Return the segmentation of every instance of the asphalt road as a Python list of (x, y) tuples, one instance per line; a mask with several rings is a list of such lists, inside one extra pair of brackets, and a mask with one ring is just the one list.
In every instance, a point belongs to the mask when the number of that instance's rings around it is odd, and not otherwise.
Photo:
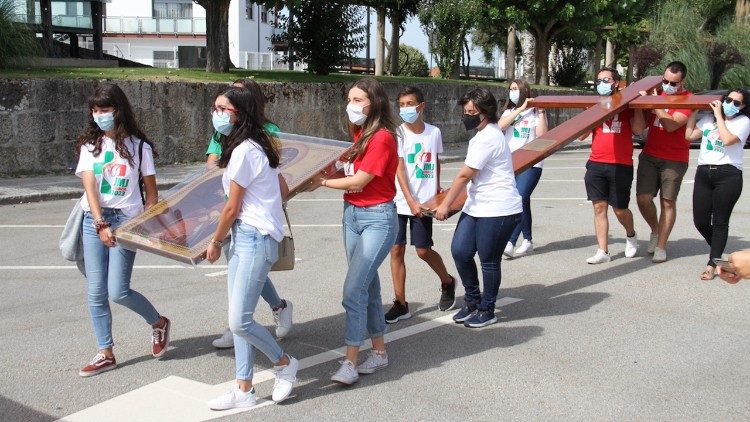
[[(718, 279), (705, 283), (698, 280), (709, 251), (692, 224), (692, 188), (696, 151), (691, 151), (691, 165), (679, 198), (677, 222), (668, 245), (668, 262), (653, 265), (645, 250), (649, 231), (632, 200), (641, 247), (637, 258), (624, 258), (624, 231), (610, 214), (611, 263), (589, 266), (584, 260), (594, 253), (593, 213), (582, 182), (587, 151), (564, 151), (548, 159), (532, 201), (536, 250), (531, 256), (503, 261), (499, 323), (476, 331), (450, 323), (449, 314), (437, 311), (438, 280), (411, 250), (407, 255), (407, 294), (414, 317), (390, 326), (389, 367), (346, 389), (329, 382), (338, 365), (335, 350), (343, 346), (343, 309), (340, 303), (345, 267), (340, 224), (342, 204), (339, 193), (327, 189), (301, 195), (289, 204), (299, 262), (294, 271), (271, 274), (280, 294), (294, 303), (295, 328), (282, 345), (292, 356), (305, 359), (293, 397), (279, 406), (266, 403), (240, 414), (207, 411), (196, 397), (222, 392), (234, 377), (233, 351), (216, 351), (209, 343), (226, 328), (226, 291), (223, 265), (189, 267), (146, 253), (139, 252), (131, 286), (149, 298), (173, 323), (172, 342), (166, 357), (158, 362), (149, 355), (149, 328), (136, 314), (113, 304), (115, 348), (119, 369), (84, 380), (76, 372), (97, 352), (86, 305), (85, 279), (57, 252), (57, 238), (73, 201), (67, 200), (0, 206), (0, 420), (94, 420), (97, 413), (111, 420), (200, 420), (208, 418), (278, 420), (599, 420), (750, 420), (750, 281), (731, 286)], [(750, 247), (747, 193), (734, 209), (727, 252)], [(435, 247), (455, 275), (449, 248), (456, 217), (435, 225)], [(269, 361), (259, 353), (256, 359), (258, 397), (269, 398), (273, 383), (266, 381)], [(393, 294), (387, 262), (381, 269), (384, 305), (388, 307)], [(461, 164), (444, 164), (443, 186), (447, 186)], [(260, 303), (257, 319), (271, 326), (271, 313)]]

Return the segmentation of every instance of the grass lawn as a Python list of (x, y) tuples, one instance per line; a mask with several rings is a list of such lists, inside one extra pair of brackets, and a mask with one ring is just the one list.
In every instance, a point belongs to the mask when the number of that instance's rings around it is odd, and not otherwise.
[[(355, 74), (342, 74), (316, 75), (303, 72), (287, 71), (255, 71), (240, 69), (232, 70), (228, 73), (209, 73), (202, 69), (127, 68), (77, 68), (61, 67), (59, 68), (18, 68), (0, 69), (0, 78), (18, 79), (51, 78), (73, 79), (81, 78), (118, 80), (190, 81), (195, 82), (228, 82), (245, 77), (254, 77), (259, 83), (283, 83), (287, 82), (308, 83), (335, 83), (340, 82), (349, 83), (364, 76)], [(474, 85), (479, 84), (483, 85), (507, 87), (507, 82), (491, 82), (468, 80), (448, 80), (437, 78), (428, 78), (393, 76), (383, 76), (375, 78), (383, 82), (412, 83), (440, 83)], [(536, 88), (542, 88), (569, 91), (572, 89), (560, 87), (532, 86)]]

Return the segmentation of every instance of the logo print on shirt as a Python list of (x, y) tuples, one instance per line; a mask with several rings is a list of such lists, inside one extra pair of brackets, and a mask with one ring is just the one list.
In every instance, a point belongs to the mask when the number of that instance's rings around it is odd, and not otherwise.
[(130, 180), (126, 178), (127, 170), (127, 165), (114, 162), (115, 154), (111, 151), (105, 151), (103, 162), (94, 164), (93, 169), (95, 176), (101, 176), (101, 182), (100, 193), (117, 196), (124, 196), (126, 192)]
[(706, 140), (706, 151), (712, 151), (723, 154), (725, 151), (725, 147), (723, 142), (719, 138), (719, 132), (717, 127), (714, 125), (710, 127), (703, 130), (703, 136)]
[(621, 133), (622, 129), (622, 123), (623, 122), (619, 121), (619, 116), (616, 115), (611, 119), (603, 123), (602, 129), (603, 133)]
[(407, 154), (407, 164), (413, 165), (415, 169), (415, 175), (417, 179), (434, 178), (435, 176), (435, 163), (431, 163), (432, 159), (432, 153), (423, 151), (423, 146), (420, 142), (414, 145), (414, 152)]

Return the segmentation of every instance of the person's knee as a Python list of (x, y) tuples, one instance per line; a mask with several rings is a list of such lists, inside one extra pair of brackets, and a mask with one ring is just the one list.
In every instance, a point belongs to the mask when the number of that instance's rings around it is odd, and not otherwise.
[(594, 213), (597, 215), (604, 215), (606, 214), (608, 209), (608, 205), (606, 201), (599, 200), (601, 201), (594, 201), (593, 204)]
[(650, 206), (648, 205), (653, 205), (653, 196), (646, 194), (640, 194), (642, 195), (637, 195), (636, 200), (639, 207)]
[(620, 219), (625, 218), (631, 215), (630, 209), (626, 208), (614, 208), (613, 206), (613, 211), (618, 218)]
[(430, 248), (416, 248), (416, 252), (418, 257), (423, 260), (427, 260), (431, 255), (432, 253), (432, 249)]
[(229, 330), (235, 333), (245, 330), (249, 331), (255, 323), (252, 317), (253, 314), (245, 315), (241, 312), (231, 312), (228, 319), (229, 325)]
[(676, 208), (676, 201), (670, 199), (662, 198), (661, 199), (661, 205), (663, 210), (668, 211), (674, 211)]
[(390, 253), (391, 255), (391, 259), (399, 259), (403, 260), (403, 259), (405, 255), (406, 245), (402, 244), (395, 244), (391, 249)]
[(116, 303), (121, 304), (127, 300), (131, 293), (131, 290), (128, 288), (111, 288), (108, 293), (111, 300)]

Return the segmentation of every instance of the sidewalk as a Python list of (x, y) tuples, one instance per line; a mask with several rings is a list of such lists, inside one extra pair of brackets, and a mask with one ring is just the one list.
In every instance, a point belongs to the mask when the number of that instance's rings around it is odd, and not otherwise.
[[(13, 178), (0, 178), (0, 205), (43, 201), (74, 198), (83, 195), (83, 189), (79, 178), (72, 174), (70, 175), (42, 176), (33, 176)], [(157, 185), (160, 190), (165, 190), (186, 179), (187, 176), (203, 169), (205, 163), (198, 162), (189, 164), (166, 165), (157, 167)], [(447, 145), (440, 157), (440, 161), (444, 163), (453, 163), (463, 161), (468, 143)], [(586, 149), (590, 148), (590, 140), (585, 141), (574, 141), (562, 150)]]

